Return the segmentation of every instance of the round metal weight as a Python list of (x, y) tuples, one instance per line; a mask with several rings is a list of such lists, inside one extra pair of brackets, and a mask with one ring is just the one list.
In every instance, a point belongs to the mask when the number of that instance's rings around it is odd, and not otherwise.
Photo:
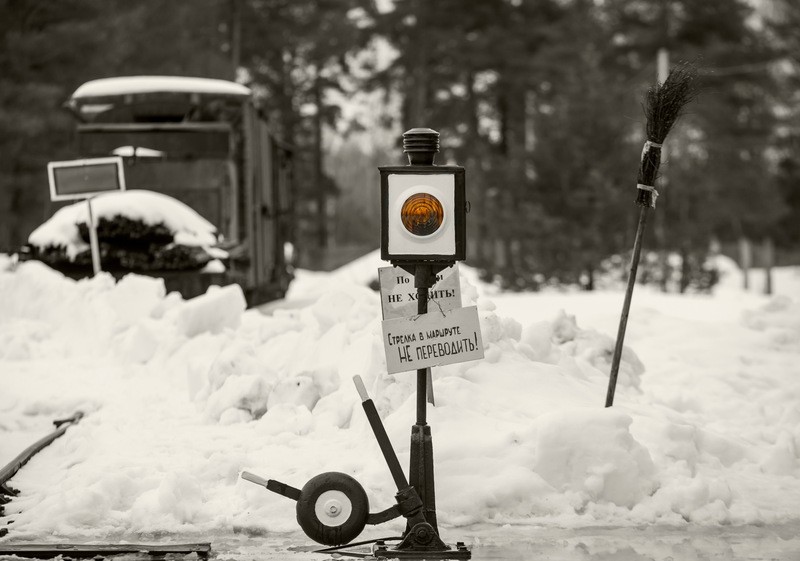
[(351, 541), (360, 534), (365, 526), (369, 513), (369, 506), (366, 493), (361, 485), (349, 475), (337, 472), (327, 472), (311, 478), (302, 489), (296, 507), (297, 521), (307, 536), (319, 543), (331, 546), (343, 545)]

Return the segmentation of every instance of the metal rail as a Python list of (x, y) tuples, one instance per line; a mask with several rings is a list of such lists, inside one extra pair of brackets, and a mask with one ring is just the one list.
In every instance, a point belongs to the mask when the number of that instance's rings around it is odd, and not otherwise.
[(42, 438), (24, 450), (0, 470), (0, 486), (4, 485), (7, 481), (17, 473), (22, 466), (26, 463), (36, 454), (66, 432), (68, 427), (80, 421), (84, 414), (79, 411), (68, 418), (54, 421), (54, 424), (57, 428), (54, 432)]

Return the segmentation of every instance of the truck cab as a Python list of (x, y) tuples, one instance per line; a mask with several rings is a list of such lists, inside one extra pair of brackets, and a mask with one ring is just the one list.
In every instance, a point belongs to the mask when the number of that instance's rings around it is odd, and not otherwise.
[(221, 239), (220, 246), (230, 254), (225, 273), (169, 272), (162, 274), (169, 290), (178, 290), (187, 298), (204, 292), (210, 284), (241, 284), (250, 305), (284, 296), (291, 274), (290, 251), (292, 238), (291, 150), (273, 132), (253, 102), (253, 92), (244, 85), (224, 80), (167, 76), (133, 76), (94, 80), (81, 85), (65, 104), (77, 120), (76, 139), (78, 157), (87, 158), (117, 155), (124, 158), (126, 189), (143, 189), (166, 194), (186, 204), (217, 227)]

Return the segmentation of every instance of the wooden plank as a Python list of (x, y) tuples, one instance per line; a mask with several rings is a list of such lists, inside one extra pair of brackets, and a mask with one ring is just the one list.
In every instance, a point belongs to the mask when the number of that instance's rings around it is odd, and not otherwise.
[(71, 557), (90, 557), (141, 553), (139, 554), (155, 555), (178, 554), (184, 555), (195, 553), (201, 557), (207, 557), (211, 550), (211, 543), (198, 543), (194, 544), (158, 544), (154, 545), (136, 544), (24, 544), (14, 545), (0, 544), (0, 555), (15, 555), (21, 557), (50, 558), (65, 554)]

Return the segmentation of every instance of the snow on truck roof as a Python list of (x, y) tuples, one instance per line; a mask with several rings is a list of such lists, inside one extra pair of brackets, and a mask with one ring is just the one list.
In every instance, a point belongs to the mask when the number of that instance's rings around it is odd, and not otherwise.
[(205, 78), (172, 76), (131, 76), (107, 78), (94, 80), (84, 83), (72, 94), (71, 99), (76, 100), (134, 94), (161, 93), (195, 93), (225, 96), (244, 97), (250, 96), (252, 92), (248, 87), (237, 83), (225, 80)]

